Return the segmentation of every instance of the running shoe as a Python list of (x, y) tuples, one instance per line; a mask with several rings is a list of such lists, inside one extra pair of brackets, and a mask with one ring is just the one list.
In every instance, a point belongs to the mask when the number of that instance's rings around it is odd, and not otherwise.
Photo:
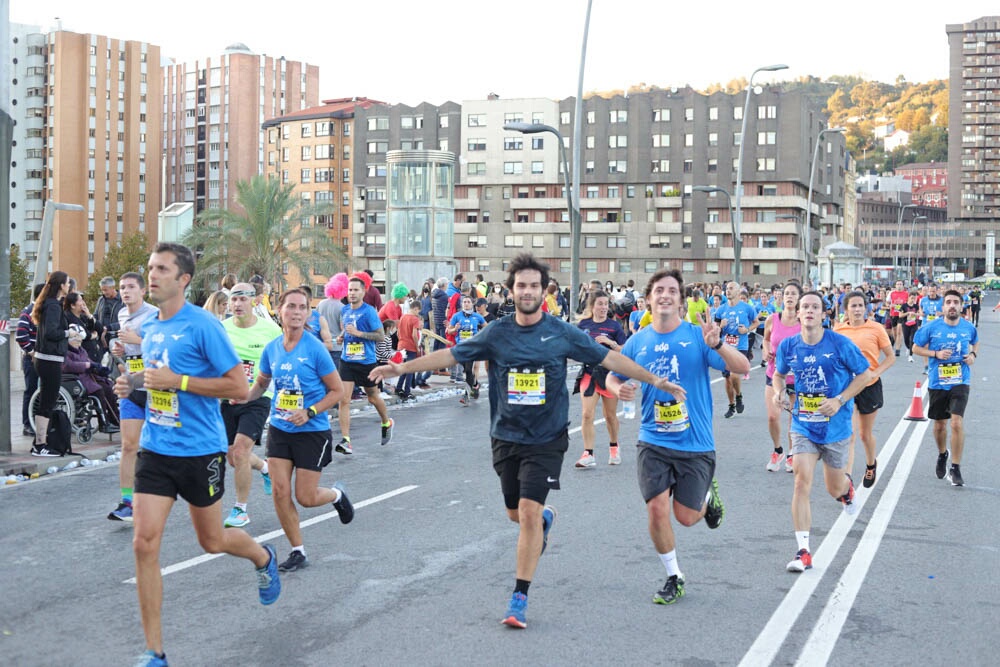
[(901, 350), (897, 349), (895, 351), (895, 356), (898, 357), (900, 356), (900, 351)]
[(22, 428), (22, 436), (36, 437), (36, 433), (31, 425), (24, 425)]
[(168, 667), (168, 663), (165, 654), (162, 657), (156, 654), (153, 650), (149, 649), (139, 656), (134, 664), (134, 667)]
[(341, 441), (335, 446), (335, 451), (340, 454), (349, 455), (353, 454), (353, 451), (349, 437), (342, 437)]
[(728, 411), (724, 414), (724, 418), (728, 419), (733, 417), (736, 413), (736, 404), (729, 404)]
[(621, 458), (618, 445), (610, 447), (609, 460), (608, 465), (617, 465), (621, 464)]
[(946, 451), (942, 453), (939, 453), (936, 465), (936, 475), (938, 479), (942, 479), (946, 476), (947, 468), (948, 452)]
[(547, 547), (549, 533), (556, 517), (557, 513), (554, 507), (547, 505), (543, 509), (542, 515), (543, 525), (543, 543), (540, 555), (544, 553)]
[(785, 459), (785, 471), (789, 473), (794, 473), (793, 462), (793, 457), (790, 453)]
[(749, 373), (745, 373), (743, 376), (743, 380), (746, 381), (750, 379), (750, 375)]
[(282, 573), (293, 572), (308, 566), (308, 561), (306, 556), (301, 551), (293, 550), (285, 561), (278, 565), (278, 571)]
[(264, 493), (269, 496), (272, 495), (272, 482), (269, 473), (265, 473), (261, 472), (263, 484)]
[(706, 509), (704, 517), (707, 526), (711, 529), (716, 529), (722, 524), (725, 514), (725, 507), (719, 495), (718, 483), (716, 478), (713, 478), (709, 490), (709, 497), (706, 503)]
[[(737, 395), (735, 405), (736, 412), (739, 414), (743, 414), (745, 406), (742, 399), (742, 395)], [(749, 380), (749, 374), (743, 379)]]
[(964, 486), (964, 481), (961, 474), (960, 469), (958, 464), (952, 464), (949, 472), (947, 477), (953, 486), (957, 486), (961, 487)]
[(350, 523), (354, 517), (354, 508), (347, 495), (344, 487), (340, 482), (336, 482), (333, 486), (339, 493), (339, 498), (333, 505), (337, 512), (341, 522), (344, 524)]
[(576, 468), (591, 468), (596, 467), (596, 461), (595, 457), (591, 454), (585, 451), (578, 461), (574, 464)]
[(125, 499), (121, 500), (116, 509), (108, 514), (107, 518), (112, 521), (133, 522), (133, 510), (131, 500)]
[(475, 400), (479, 399), (480, 393), (480, 387), (478, 383), (470, 389), (471, 398)]
[(515, 592), (512, 595), (505, 617), (501, 622), (503, 624), (513, 628), (522, 629), (527, 628), (526, 619), (527, 595)]
[(224, 522), (224, 527), (243, 527), (249, 524), (250, 520), (246, 511), (237, 507), (233, 507), (229, 515)]
[(685, 593), (683, 575), (672, 575), (666, 579), (665, 586), (653, 596), (653, 602), (657, 604), (668, 605), (677, 602)]
[(877, 476), (877, 460), (870, 466), (866, 465), (866, 469), (863, 481), (863, 485), (866, 489), (872, 487), (875, 483)]
[(43, 445), (34, 445), (30, 452), (31, 455), (37, 457), (61, 457), (61, 454), (47, 448)]
[(393, 428), (394, 424), (394, 420), (390, 418), (387, 424), (383, 424), (381, 427), (381, 445), (386, 445), (390, 443), (392, 439)]
[(794, 559), (787, 564), (786, 569), (789, 572), (803, 572), (808, 569), (812, 569), (812, 557), (810, 553), (807, 549), (800, 549)]
[(909, 363), (913, 363), (913, 357), (911, 353), (909, 356), (908, 354), (908, 361)]
[(781, 464), (783, 458), (783, 454), (776, 451), (772, 451), (769, 462), (766, 466), (766, 470), (772, 472), (776, 472), (780, 470)]
[(838, 499), (843, 505), (844, 512), (850, 516), (854, 516), (857, 512), (857, 505), (853, 502), (855, 497), (855, 489), (851, 475), (845, 473), (846, 476), (849, 482), (849, 488), (847, 493), (846, 493)]
[(275, 551), (273, 547), (269, 545), (264, 545), (270, 557), (268, 562), (265, 566), (256, 569), (259, 592), (259, 598), (262, 605), (269, 605), (275, 602), (279, 597), (281, 590), (281, 585)]

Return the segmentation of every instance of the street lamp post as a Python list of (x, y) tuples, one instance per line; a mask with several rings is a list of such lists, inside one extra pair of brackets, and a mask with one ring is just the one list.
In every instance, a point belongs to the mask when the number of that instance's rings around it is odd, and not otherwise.
[[(908, 264), (909, 280), (912, 282), (914, 276), (912, 251), (913, 249), (913, 241), (915, 224), (917, 220), (927, 220), (927, 216), (920, 215), (914, 216), (911, 222), (911, 228), (910, 241), (907, 245), (908, 251)], [(925, 239), (926, 237), (926, 226), (925, 228)]]
[(55, 211), (68, 211), (81, 212), (86, 211), (82, 205), (61, 203), (49, 200), (44, 204), (43, 215), (34, 274), (32, 285), (43, 283), (47, 270), (55, 216)]
[[(740, 141), (738, 152), (735, 197), (736, 202), (734, 223), (735, 227), (734, 238), (739, 236), (741, 232), (742, 218), (741, 200), (742, 196), (742, 172), (744, 147), (746, 140), (747, 121), (749, 112), (750, 99), (753, 92), (753, 79), (758, 72), (769, 72), (787, 69), (788, 65), (776, 64), (758, 68), (752, 72), (748, 84), (742, 119)], [(736, 283), (740, 284), (740, 277), (741, 269), (738, 258), (734, 271)]]
[(563, 137), (557, 128), (544, 124), (517, 122), (509, 122), (503, 126), (505, 130), (514, 131), (524, 134), (531, 134), (547, 132), (555, 135), (558, 141), (563, 167), (566, 199), (571, 231), (570, 309), (571, 313), (575, 313), (578, 302), (579, 276), (579, 255), (580, 217), (578, 209), (574, 205), (574, 201), (570, 184), (570, 174)]
[(811, 235), (812, 227), (811, 223), (812, 211), (811, 207), (816, 165), (823, 135), (827, 133), (842, 133), (847, 130), (845, 127), (823, 128), (818, 134), (816, 140), (811, 164), (808, 190), (807, 195), (806, 221), (805, 230), (806, 256), (806, 280), (809, 281), (811, 272), (811, 262), (812, 244)]
[(737, 285), (741, 285), (741, 274), (740, 269), (742, 242), (738, 229), (732, 206), (732, 199), (729, 192), (723, 188), (715, 186), (705, 186), (699, 185), (692, 187), (692, 191), (708, 193), (720, 193), (726, 196), (729, 211), (733, 238), (734, 256), (734, 279)]
[(902, 218), (906, 209), (911, 208), (917, 208), (917, 205), (913, 204), (908, 204), (901, 207), (897, 219), (897, 231), (895, 249), (895, 253), (893, 269), (893, 276), (894, 280), (898, 278), (899, 250), (899, 244)]

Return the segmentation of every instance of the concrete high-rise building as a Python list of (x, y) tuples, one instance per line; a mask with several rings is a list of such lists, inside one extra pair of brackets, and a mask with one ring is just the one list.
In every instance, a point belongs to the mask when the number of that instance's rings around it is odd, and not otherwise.
[(110, 247), (132, 232), (141, 231), (155, 237), (156, 215), (160, 204), (161, 76), (159, 47), (146, 43), (64, 31), (59, 27), (45, 34), (23, 26), (12, 32), (17, 60), (15, 71), (23, 69), (23, 88), (19, 86), (14, 94), (23, 94), (23, 122), (14, 127), (14, 141), (24, 142), (23, 160), (18, 146), (12, 154), (12, 202), (24, 204), (12, 209), (13, 240), (23, 241), (24, 256), (32, 263), (41, 251), (37, 243), (45, 200), (84, 206), (85, 213), (63, 212), (57, 214), (49, 268), (67, 271), (83, 287)]
[(998, 268), (986, 266), (986, 233), (997, 230), (1000, 217), (1000, 125), (996, 120), (1000, 107), (1000, 16), (987, 16), (962, 24), (952, 24), (945, 26), (949, 44), (949, 130), (948, 163), (949, 170), (947, 216), (960, 229), (959, 240), (948, 249), (954, 269), (973, 276)]
[(237, 43), (227, 48), (222, 55), (187, 63), (169, 63), (163, 67), (162, 106), (165, 186), (164, 206), (176, 202), (194, 202), (196, 214), (207, 208), (230, 208), (236, 204), (236, 183), (264, 173), (266, 148), (263, 125), (268, 120), (318, 105), (319, 68), (305, 63), (255, 54), (245, 45)]
[[(334, 212), (319, 217), (314, 223), (327, 227), (331, 238), (350, 257), (353, 249), (353, 203), (355, 115), (358, 109), (366, 109), (382, 103), (362, 97), (324, 100), (321, 105), (307, 108), (266, 121), (263, 126), (266, 137), (265, 174), (285, 184), (292, 183), (302, 201), (334, 207)], [(316, 268), (309, 281), (317, 298), (322, 298), (322, 287), (331, 275), (346, 268), (331, 263)], [(384, 162), (379, 169), (384, 177)]]

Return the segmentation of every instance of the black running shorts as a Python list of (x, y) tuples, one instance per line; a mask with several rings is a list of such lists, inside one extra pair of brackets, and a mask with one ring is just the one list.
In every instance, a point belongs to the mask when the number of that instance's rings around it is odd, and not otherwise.
[(242, 434), (248, 437), (252, 442), (259, 442), (269, 415), (271, 399), (261, 396), (257, 400), (248, 403), (232, 404), (224, 400), (221, 405), (221, 411), (227, 435), (227, 440), (231, 445), (235, 440), (237, 434)]
[(929, 399), (928, 418), (932, 420), (947, 420), (953, 415), (964, 417), (964, 413), (968, 402), (970, 386), (965, 384), (958, 384), (946, 390), (940, 389), (929, 389)]
[(517, 509), (520, 498), (532, 500), (544, 505), (549, 490), (559, 490), (559, 478), (565, 453), (569, 446), (568, 433), (564, 432), (551, 442), (534, 445), (525, 445), (492, 438), (493, 466), (500, 479), (506, 509)]
[(866, 387), (854, 397), (855, 406), (858, 412), (863, 415), (871, 414), (882, 408), (884, 404), (881, 378), (878, 378), (874, 383)]
[(267, 457), (286, 459), (292, 461), (294, 467), (305, 470), (320, 471), (331, 462), (333, 445), (332, 440), (332, 434), (330, 430), (289, 433), (270, 425), (268, 428)]
[(674, 500), (691, 509), (697, 511), (703, 507), (714, 472), (716, 459), (715, 452), (686, 452), (653, 445), (639, 440), (638, 446), (637, 467), (639, 487), (644, 499), (647, 503), (665, 491), (672, 489)]
[(198, 507), (210, 506), (222, 498), (224, 491), (225, 467), (225, 455), (220, 453), (189, 457), (181, 457), (158, 454), (147, 450), (139, 450), (135, 467), (134, 492), (138, 494), (147, 494), (169, 497), (175, 499), (180, 496), (191, 505)]

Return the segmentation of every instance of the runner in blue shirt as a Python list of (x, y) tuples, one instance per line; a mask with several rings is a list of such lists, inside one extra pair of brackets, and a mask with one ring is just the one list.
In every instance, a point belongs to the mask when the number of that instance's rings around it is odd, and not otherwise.
[[(919, 318), (921, 327), (925, 326), (943, 316), (943, 296), (939, 295), (938, 291), (938, 287), (936, 283), (930, 283), (927, 287), (928, 294), (920, 298), (918, 303), (919, 307)], [(928, 374), (928, 363), (925, 359), (924, 375)]]
[[(715, 313), (714, 318), (719, 325), (726, 343), (744, 353), (748, 360), (752, 360), (752, 353), (749, 349), (748, 335), (752, 327), (756, 327), (756, 314), (749, 304), (740, 300), (740, 286), (734, 281), (730, 281), (726, 287), (727, 304), (720, 307)], [(734, 375), (727, 369), (722, 373), (725, 378), (725, 389), (729, 404), (728, 411), (723, 415), (727, 419), (744, 412), (744, 406), (741, 387), (741, 374)]]
[(813, 567), (808, 540), (811, 521), (810, 494), (816, 465), (820, 459), (824, 462), (824, 480), (829, 494), (842, 503), (845, 514), (855, 515), (853, 480), (847, 471), (854, 405), (853, 398), (873, 380), (868, 361), (857, 346), (847, 337), (822, 327), (823, 299), (819, 292), (807, 292), (799, 298), (800, 333), (782, 340), (778, 345), (772, 382), (774, 386), (783, 386), (788, 373), (794, 374), (795, 406), (789, 406), (785, 392), (775, 392), (773, 401), (792, 412), (791, 432), (794, 480), (792, 503), (792, 517), (798, 549), (796, 556), (785, 568), (791, 572), (802, 572)]
[(954, 486), (964, 486), (960, 468), (965, 439), (964, 424), (964, 413), (968, 402), (971, 377), (970, 367), (977, 360), (979, 344), (978, 331), (973, 324), (962, 318), (962, 296), (957, 290), (947, 290), (943, 296), (944, 307), (943, 316), (920, 328), (914, 337), (913, 353), (929, 358), (929, 399), (928, 418), (934, 421), (934, 435), (939, 454), (936, 466), (936, 475), (940, 479), (945, 477), (948, 457), (947, 440), (951, 430), (951, 452), (952, 464), (946, 475)]
[[(474, 310), (474, 302), (471, 296), (466, 295), (461, 298), (461, 310), (453, 315), (446, 329), (446, 333), (454, 335), (457, 345), (469, 340), (479, 332), (486, 324), (485, 319)], [(469, 394), (472, 399), (478, 399), (480, 391), (479, 383), (474, 370), (475, 360), (470, 360), (463, 363), (465, 379), (469, 387)]]
[(120, 375), (114, 388), (118, 397), (126, 397), (141, 384), (147, 389), (146, 419), (136, 464), (133, 515), (137, 589), (146, 644), (141, 664), (166, 665), (161, 627), (162, 587), (159, 553), (166, 521), (178, 495), (188, 502), (191, 520), (200, 545), (209, 553), (227, 553), (252, 561), (256, 567), (260, 602), (267, 605), (277, 600), (281, 587), (273, 548), (261, 546), (241, 528), (224, 529), (221, 508), (225, 475), (226, 434), (217, 399), (246, 400), (248, 386), (242, 365), (215, 315), (187, 303), (183, 297), (196, 269), (193, 254), (185, 245), (159, 242), (150, 257), (147, 272), (150, 299), (160, 308), (158, 317), (145, 322), (141, 329), (144, 372)]
[(273, 379), (274, 389), (271, 403), (267, 450), (274, 506), (283, 530), (292, 548), (290, 556), (277, 567), (282, 572), (294, 571), (308, 565), (297, 509), (292, 498), (292, 474), (295, 470), (295, 498), (303, 508), (332, 504), (344, 524), (350, 523), (354, 515), (353, 507), (342, 485), (335, 483), (332, 488), (319, 487), (322, 469), (331, 462), (332, 438), (328, 410), (338, 403), (344, 389), (335, 365), (324, 345), (304, 329), (310, 313), (308, 294), (300, 289), (291, 289), (281, 295), (276, 308), (283, 334), (268, 343), (261, 356), (258, 375), (249, 393), (249, 401), (265, 395)]
[[(666, 584), (652, 596), (656, 604), (672, 604), (685, 595), (685, 580), (677, 561), (671, 512), (681, 525), (692, 526), (704, 516), (708, 528), (717, 528), (722, 522), (725, 512), (715, 477), (715, 444), (712, 427), (712, 400), (709, 368), (728, 369), (738, 376), (751, 368), (745, 355), (722, 341), (720, 327), (701, 314), (700, 327), (682, 320), (680, 314), (683, 298), (681, 273), (676, 270), (661, 269), (650, 278), (646, 293), (652, 308), (653, 322), (627, 341), (621, 353), (655, 376), (670, 381), (671, 387), (643, 385), (637, 461), (640, 491), (646, 504), (650, 537), (667, 574)], [(616, 371), (608, 380), (608, 387), (623, 400), (634, 400), (636, 387)]]
[(482, 332), (463, 343), (401, 364), (392, 363), (372, 369), (373, 382), (407, 373), (448, 367), (469, 360), (488, 360), (489, 392), (493, 464), (500, 481), (508, 518), (519, 525), (515, 587), (502, 623), (514, 628), (525, 628), (528, 589), (555, 518), (555, 510), (544, 503), (550, 490), (558, 490), (561, 467), (568, 446), (569, 394), (566, 384), (566, 358), (604, 366), (666, 390), (677, 387), (665, 378), (658, 378), (618, 353), (599, 345), (580, 329), (540, 310), (550, 268), (524, 252), (510, 262), (506, 284), (515, 302), (516, 312), (489, 324)]
[(377, 311), (374, 307), (364, 302), (366, 281), (356, 273), (348, 280), (348, 304), (341, 308), (342, 333), (339, 339), (342, 344), (340, 373), (345, 390), (340, 402), (338, 414), (341, 438), (334, 451), (348, 456), (353, 453), (350, 431), (351, 420), (350, 403), (355, 385), (362, 387), (370, 404), (376, 409), (381, 421), (381, 445), (386, 445), (391, 441), (394, 422), (389, 416), (377, 383), (369, 379), (370, 372), (377, 365), (376, 344), (385, 340), (385, 332)]

